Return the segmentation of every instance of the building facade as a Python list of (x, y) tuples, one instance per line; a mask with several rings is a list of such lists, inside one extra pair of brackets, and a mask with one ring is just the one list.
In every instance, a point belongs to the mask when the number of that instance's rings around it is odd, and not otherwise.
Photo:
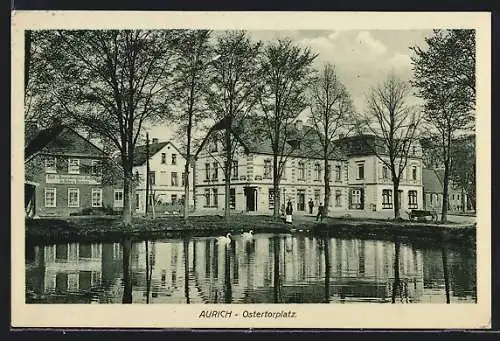
[[(155, 202), (155, 208), (163, 212), (160, 213), (179, 211), (184, 202), (184, 193), (185, 165), (186, 161), (183, 153), (171, 142), (159, 142), (154, 138), (149, 146), (149, 177), (150, 181), (149, 204), (152, 208), (152, 203)], [(147, 169), (146, 158), (146, 146), (137, 146), (135, 152), (133, 172), (136, 178), (137, 182), (135, 190), (135, 208), (138, 213), (145, 213), (146, 207), (146, 175)], [(190, 184), (192, 184), (192, 170), (190, 173)], [(190, 197), (190, 205), (193, 205), (192, 194)]]
[(28, 216), (66, 216), (76, 214), (86, 215), (93, 211), (103, 212), (105, 210), (109, 212), (121, 210), (123, 206), (122, 178), (115, 172), (117, 168), (105, 152), (73, 129), (65, 126), (58, 126), (53, 128), (40, 131), (30, 142), (25, 150), (25, 208)]
[[(348, 162), (349, 210), (380, 211), (393, 210), (395, 205), (391, 172), (386, 163), (382, 162), (383, 152), (379, 149), (376, 154), (373, 147), (382, 145), (378, 137), (367, 135), (365, 136), (355, 136), (341, 139), (337, 142), (345, 151)], [(415, 209), (421, 209), (423, 205), (422, 169), (421, 148), (416, 142), (410, 149), (410, 154), (406, 162), (401, 164), (402, 169), (399, 187), (399, 208), (404, 211)]]
[[(345, 138), (338, 141), (340, 153), (333, 154), (328, 163), (328, 168), (331, 193), (328, 211), (332, 214), (353, 211), (383, 211), (394, 210), (393, 187), (389, 170), (372, 150), (366, 147), (366, 143), (375, 142), (374, 137), (363, 137)], [(237, 212), (254, 212), (260, 214), (272, 214), (274, 206), (273, 179), (273, 157), (269, 142), (262, 136), (256, 140), (254, 132), (240, 132), (236, 140), (237, 144), (231, 173), (230, 208)], [(301, 146), (282, 160), (284, 168), (280, 184), (281, 205), (291, 200), (296, 215), (309, 213), (309, 202), (313, 201), (314, 207), (312, 213), (316, 215), (318, 206), (324, 202), (324, 164), (318, 146), (314, 146), (314, 139), (308, 138), (305, 147)], [(207, 143), (203, 144), (197, 155), (195, 180), (195, 196), (197, 203), (197, 209), (208, 211), (223, 210), (225, 197), (224, 174), (225, 151), (217, 139), (211, 140), (207, 136)], [(420, 209), (423, 205), (421, 149), (415, 145), (402, 173), (399, 189), (399, 206), (401, 210)], [(309, 127), (300, 125), (302, 129), (312, 129)]]

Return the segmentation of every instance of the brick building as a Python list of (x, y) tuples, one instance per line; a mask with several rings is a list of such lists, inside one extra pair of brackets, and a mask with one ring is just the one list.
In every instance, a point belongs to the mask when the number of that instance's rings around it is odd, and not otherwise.
[(67, 216), (71, 214), (88, 214), (91, 210), (100, 211), (121, 211), (123, 204), (122, 178), (118, 173), (118, 167), (107, 156), (105, 152), (75, 130), (66, 126), (58, 126), (40, 131), (27, 145), (25, 149), (25, 208), (28, 216)]

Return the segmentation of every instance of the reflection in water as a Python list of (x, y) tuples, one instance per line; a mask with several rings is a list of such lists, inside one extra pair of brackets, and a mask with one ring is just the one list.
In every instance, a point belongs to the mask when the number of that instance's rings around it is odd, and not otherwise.
[(132, 281), (131, 279), (132, 275), (130, 266), (132, 254), (131, 250), (132, 248), (132, 243), (131, 239), (127, 239), (122, 241), (123, 255), (123, 287), (124, 285), (122, 303), (132, 303)]
[(476, 256), (473, 246), (466, 247), (449, 244), (436, 247), (420, 247), (397, 240), (393, 242), (373, 240), (343, 239), (326, 237), (318, 238), (301, 234), (294, 235), (256, 234), (251, 242), (236, 236), (230, 245), (218, 244), (214, 238), (188, 238), (133, 242), (129, 239), (116, 243), (92, 244), (75, 243), (37, 246), (28, 249), (26, 263), (26, 298), (28, 303), (274, 303), (344, 303), (351, 302), (434, 303), (476, 302)]

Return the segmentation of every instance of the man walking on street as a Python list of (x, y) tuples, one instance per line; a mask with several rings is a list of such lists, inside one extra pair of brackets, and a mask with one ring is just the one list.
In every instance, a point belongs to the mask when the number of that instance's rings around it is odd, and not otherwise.
[(320, 220), (321, 223), (323, 219), (323, 214), (324, 208), (322, 203), (321, 202), (318, 208), (318, 212), (316, 217), (316, 221)]
[(309, 207), (309, 214), (311, 214), (312, 216), (313, 212), (314, 203), (312, 199), (310, 199), (308, 203)]

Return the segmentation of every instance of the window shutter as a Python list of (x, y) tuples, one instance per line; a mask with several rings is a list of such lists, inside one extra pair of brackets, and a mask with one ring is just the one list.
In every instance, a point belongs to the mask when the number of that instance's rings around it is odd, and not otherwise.
[(360, 189), (360, 209), (364, 209), (364, 189)]
[(349, 204), (349, 208), (352, 208), (352, 190), (350, 189), (348, 189), (348, 194)]

